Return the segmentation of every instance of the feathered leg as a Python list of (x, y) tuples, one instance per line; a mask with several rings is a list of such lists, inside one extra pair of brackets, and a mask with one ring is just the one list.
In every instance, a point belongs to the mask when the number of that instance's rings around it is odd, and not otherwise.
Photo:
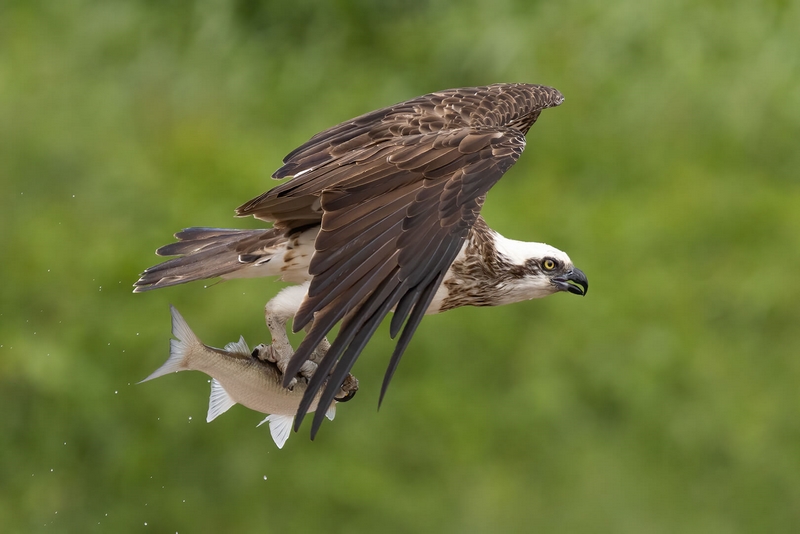
[[(275, 362), (282, 373), (286, 373), (286, 368), (294, 353), (287, 334), (287, 322), (294, 317), (307, 292), (308, 283), (298, 286), (291, 286), (284, 289), (265, 305), (265, 319), (272, 338), (272, 344), (264, 346), (258, 353), (258, 357), (264, 360)], [(309, 358), (300, 368), (299, 375), (309, 380), (317, 370), (318, 364), (324, 357), (332, 345), (324, 337), (312, 353)], [(338, 402), (345, 402), (351, 399), (357, 391), (359, 386), (358, 380), (352, 375), (348, 373), (340, 387), (338, 394), (335, 398)], [(289, 386), (290, 390), (296, 383), (298, 377), (294, 377)], [(304, 328), (307, 332), (313, 324), (313, 320)]]
[[(285, 373), (289, 361), (294, 354), (294, 350), (290, 343), (287, 333), (287, 322), (294, 317), (307, 292), (308, 283), (297, 286), (291, 286), (284, 289), (265, 305), (265, 320), (272, 338), (271, 348), (259, 356), (263, 359), (275, 362), (281, 372)], [(324, 338), (307, 361), (302, 364), (299, 374), (307, 379), (311, 378), (317, 368), (317, 363), (323, 358), (330, 346), (328, 340)], [(296, 378), (293, 378), (290, 388), (296, 383)]]

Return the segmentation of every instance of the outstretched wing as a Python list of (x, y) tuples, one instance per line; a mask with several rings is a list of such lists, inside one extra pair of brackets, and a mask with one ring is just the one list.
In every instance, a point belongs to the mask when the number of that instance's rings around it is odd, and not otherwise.
[[(434, 94), (368, 114), (323, 132), (290, 154), (274, 176), (294, 178), (237, 209), (237, 215), (251, 215), (275, 222), (275, 227), (297, 228), (316, 219), (322, 221), (309, 271), (313, 276), (307, 297), (293, 321), (296, 332), (313, 320), (312, 326), (295, 353), (285, 374), (293, 377), (314, 349), (335, 325), (341, 322), (340, 331), (310, 382), (297, 413), (294, 429), (298, 428), (314, 397), (327, 381), (319, 404), (328, 406), (363, 348), (389, 310), (396, 310), (389, 329), (392, 338), (401, 333), (384, 378), (381, 400), (403, 353), (479, 213), (486, 193), (517, 160), (525, 145), (525, 133), (544, 108), (560, 104), (563, 98), (555, 89), (517, 84), (448, 91)], [(312, 426), (312, 439), (324, 417), (324, 411), (317, 411)]]

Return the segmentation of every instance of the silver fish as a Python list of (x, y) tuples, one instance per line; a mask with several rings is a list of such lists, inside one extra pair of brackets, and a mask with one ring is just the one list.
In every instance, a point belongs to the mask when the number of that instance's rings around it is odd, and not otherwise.
[[(269, 414), (259, 425), (269, 421), (270, 432), (278, 448), (282, 448), (290, 433), (296, 412), (307, 386), (305, 380), (301, 378), (291, 390), (282, 387), (283, 375), (274, 363), (261, 358), (272, 348), (261, 343), (252, 353), (242, 336), (238, 342), (227, 344), (223, 350), (208, 346), (200, 341), (174, 306), (170, 306), (172, 318), (172, 333), (177, 339), (170, 340), (170, 356), (164, 364), (140, 383), (171, 373), (189, 370), (200, 371), (212, 377), (207, 422), (211, 421), (237, 403), (259, 412)], [(327, 409), (326, 415), (330, 421), (334, 419), (337, 402), (349, 401), (358, 389), (358, 380), (349, 374), (335, 399)], [(316, 396), (309, 411), (316, 411), (320, 394)]]

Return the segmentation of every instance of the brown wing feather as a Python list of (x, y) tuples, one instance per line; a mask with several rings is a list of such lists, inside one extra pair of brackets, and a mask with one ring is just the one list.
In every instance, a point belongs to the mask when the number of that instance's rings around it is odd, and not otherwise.
[[(464, 129), (420, 136), (415, 145), (401, 145), (377, 167), (394, 166), (401, 186), (397, 187), (393, 180), (363, 181), (351, 189), (342, 183), (322, 194), (321, 206), (325, 214), (309, 270), (313, 276), (307, 297), (294, 319), (294, 329), (299, 330), (315, 318), (308, 335), (300, 345), (287, 371), (287, 376), (292, 376), (325, 334), (347, 313), (338, 336), (320, 365), (317, 376), (326, 377), (332, 370), (329, 385), (348, 373), (361, 349), (350, 349), (353, 343), (366, 343), (369, 332), (408, 294), (416, 296), (407, 310), (416, 320), (408, 323), (390, 365), (392, 372), (444, 275), (457, 254), (478, 214), (483, 196), (516, 160), (524, 146), (524, 136), (518, 131)], [(461, 155), (459, 168), (447, 175), (431, 179), (424, 171), (427, 161), (416, 168), (403, 170), (396, 167), (395, 160), (406, 163), (405, 152), (417, 152), (422, 145), (426, 151), (458, 151)], [(352, 217), (352, 210), (358, 211), (360, 224), (330, 224), (342, 218)], [(376, 302), (369, 297), (380, 291), (387, 293), (387, 300)], [(338, 391), (326, 386), (321, 402)], [(297, 423), (298, 427), (307, 406), (300, 405)], [(495, 146), (508, 155), (502, 158), (495, 158)], [(470, 152), (464, 153), (460, 149), (465, 142), (470, 143)], [(321, 421), (315, 419), (312, 430), (314, 434)], [(343, 244), (353, 247), (345, 253), (340, 250)], [(308, 388), (320, 388), (313, 380)], [(509, 146), (516, 147), (515, 152), (504, 150)]]
[[(341, 321), (340, 331), (315, 374), (298, 409), (295, 428), (299, 426), (311, 402), (327, 380), (319, 405), (329, 405), (355, 360), (384, 317), (396, 306), (391, 328), (393, 337), (403, 329), (385, 375), (381, 398), (406, 347), (481, 208), (486, 193), (519, 157), (525, 145), (524, 135), (544, 108), (558, 106), (564, 99), (557, 90), (538, 85), (500, 84), (436, 92), (357, 117), (320, 133), (290, 153), (273, 177), (294, 177), (236, 209), (238, 214), (272, 221), (275, 227), (287, 231), (315, 220), (321, 225), (310, 266), (312, 278), (308, 296), (293, 321), (297, 332), (314, 319), (313, 324), (290, 363), (285, 376), (293, 377), (313, 350), (335, 325)], [(312, 437), (316, 434), (325, 412), (319, 410), (312, 425)]]
[(337, 168), (360, 159), (374, 160), (386, 141), (399, 138), (413, 139), (415, 135), (467, 128), (513, 128), (526, 134), (543, 109), (556, 106), (563, 102), (563, 97), (557, 89), (533, 84), (496, 84), (487, 86), (445, 90), (426, 95), (360, 116), (321, 132), (286, 156), (283, 166), (272, 175), (276, 178), (295, 177), (291, 180), (272, 189), (236, 209), (237, 216), (252, 216), (274, 222), (283, 220), (278, 213), (281, 203), (297, 195), (319, 196), (323, 190), (343, 179), (341, 174), (327, 174)]

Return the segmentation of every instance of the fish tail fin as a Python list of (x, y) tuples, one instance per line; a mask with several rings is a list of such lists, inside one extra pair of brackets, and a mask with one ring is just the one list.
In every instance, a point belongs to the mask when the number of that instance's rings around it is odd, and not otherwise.
[(278, 448), (281, 449), (290, 435), (294, 420), (294, 415), (287, 415), (269, 414), (258, 426), (260, 426), (268, 421), (271, 435)]
[(170, 355), (166, 362), (149, 376), (138, 383), (145, 382), (171, 373), (188, 370), (188, 355), (192, 347), (202, 343), (190, 328), (185, 320), (180, 314), (175, 307), (171, 305), (170, 307), (172, 319), (172, 333), (177, 339), (170, 340)]

